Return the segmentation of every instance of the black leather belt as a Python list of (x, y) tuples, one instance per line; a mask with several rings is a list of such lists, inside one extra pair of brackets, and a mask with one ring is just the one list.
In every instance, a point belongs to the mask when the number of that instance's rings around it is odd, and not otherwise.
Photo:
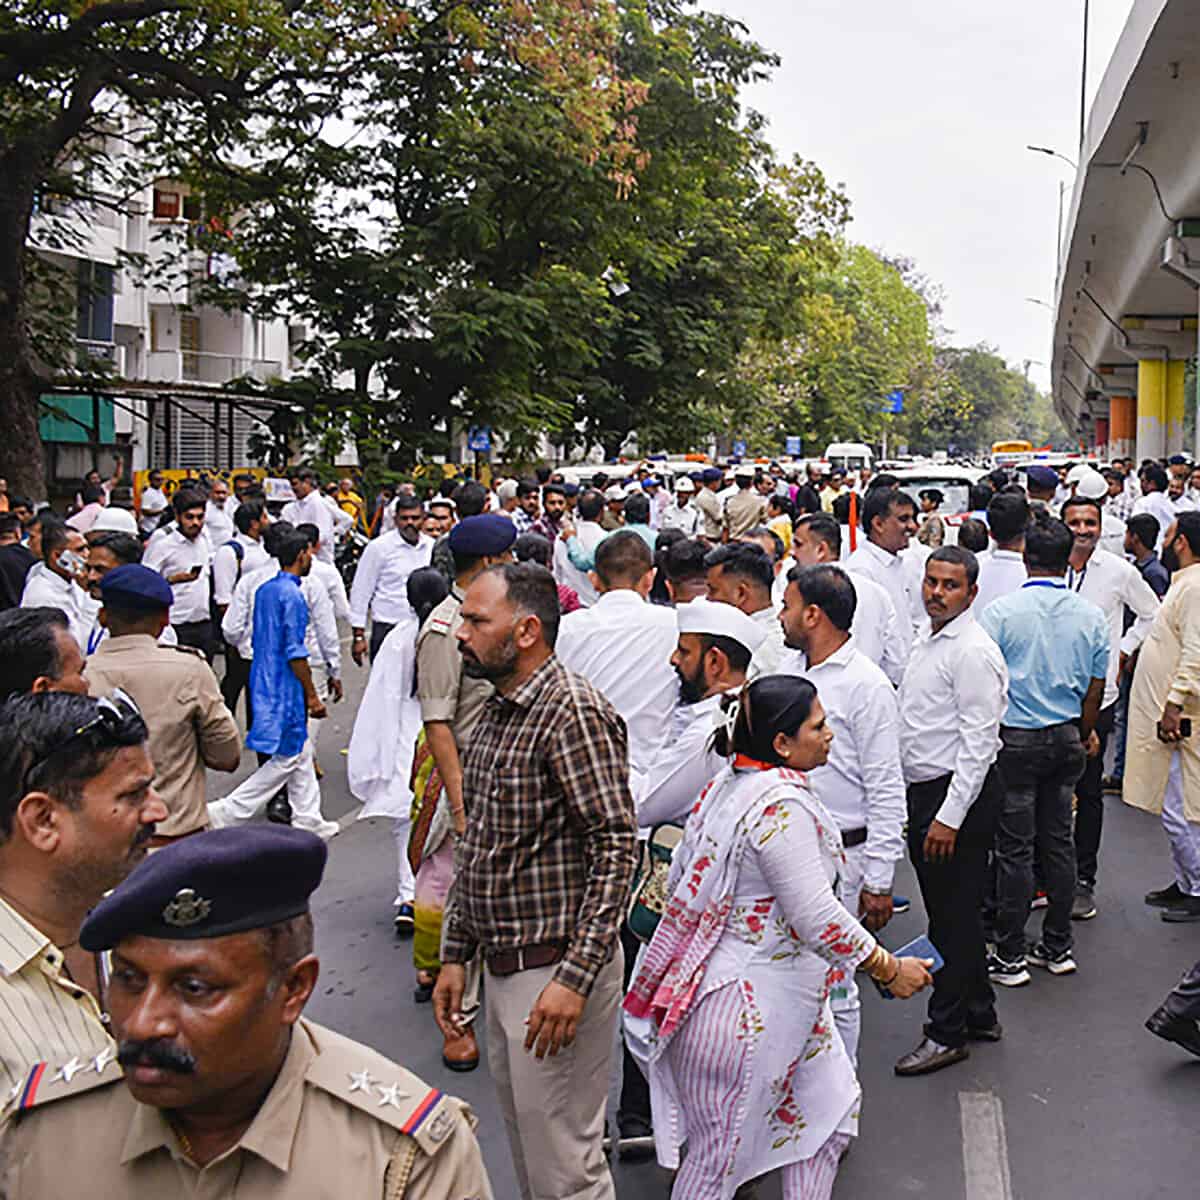
[(853, 829), (841, 831), (841, 836), (844, 848), (853, 848), (866, 842), (868, 834), (866, 826)]
[(513, 949), (504, 949), (485, 954), (485, 961), (491, 973), (498, 977), (510, 976), (520, 971), (553, 965), (561, 961), (566, 952), (567, 942), (550, 942), (531, 945)]

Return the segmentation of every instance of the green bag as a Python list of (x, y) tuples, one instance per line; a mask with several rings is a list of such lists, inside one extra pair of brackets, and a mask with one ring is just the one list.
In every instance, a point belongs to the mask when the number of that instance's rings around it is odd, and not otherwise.
[(663, 823), (653, 827), (647, 841), (643, 843), (641, 858), (635, 878), (627, 916), (629, 928), (641, 942), (647, 943), (652, 939), (667, 902), (667, 885), (674, 850), (682, 839), (684, 828), (678, 824)]

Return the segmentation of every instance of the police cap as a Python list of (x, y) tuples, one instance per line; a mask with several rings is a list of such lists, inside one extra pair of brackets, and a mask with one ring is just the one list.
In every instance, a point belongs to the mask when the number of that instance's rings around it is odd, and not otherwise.
[(105, 574), (100, 582), (100, 593), (105, 604), (112, 604), (118, 608), (151, 611), (170, 608), (174, 601), (172, 588), (161, 574), (140, 564), (125, 564), (112, 569)]
[(514, 522), (508, 517), (498, 513), (485, 513), (465, 518), (452, 529), (449, 535), (449, 545), (452, 552), (467, 557), (494, 556), (506, 552), (515, 541), (517, 534)]
[(80, 945), (93, 953), (110, 949), (129, 936), (141, 936), (169, 940), (200, 940), (266, 927), (308, 912), (310, 895), (320, 883), (327, 855), (326, 845), (315, 833), (268, 823), (212, 829), (174, 842), (148, 857), (91, 912), (81, 928)]

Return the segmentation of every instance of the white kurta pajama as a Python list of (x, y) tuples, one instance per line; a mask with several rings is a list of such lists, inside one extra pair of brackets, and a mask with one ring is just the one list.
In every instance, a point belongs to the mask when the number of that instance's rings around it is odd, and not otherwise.
[[(1140, 651), (1130, 696), (1123, 799), (1131, 805), (1162, 815), (1175, 860), (1176, 882), (1188, 895), (1200, 895), (1200, 563), (1176, 572)], [(1168, 702), (1177, 703), (1194, 724), (1193, 737), (1167, 745), (1156, 738), (1156, 726)]]
[(737, 767), (723, 769), (697, 805), (672, 863), (669, 906), (647, 951), (625, 1004), (629, 1013), (652, 1016), (657, 1032), (650, 1049), (650, 1078), (657, 1153), (663, 1167), (679, 1167), (681, 1146), (688, 1148), (672, 1194), (690, 1200), (729, 1200), (743, 1182), (783, 1168), (785, 1197), (828, 1197), (842, 1138), (856, 1133), (860, 1092), (854, 1068), (834, 1027), (829, 988), (871, 955), (876, 941), (838, 901), (833, 888), (843, 859), (836, 824), (813, 797), (798, 772)]
[(399, 622), (386, 636), (374, 661), (353, 728), (348, 752), (347, 769), (350, 791), (364, 804), (358, 819), (391, 816), (398, 855), (398, 886), (396, 904), (413, 903), (414, 875), (407, 854), (413, 797), (410, 780), (415, 744), (422, 726), (420, 704), (414, 690), (414, 681), (418, 624), (414, 613)]

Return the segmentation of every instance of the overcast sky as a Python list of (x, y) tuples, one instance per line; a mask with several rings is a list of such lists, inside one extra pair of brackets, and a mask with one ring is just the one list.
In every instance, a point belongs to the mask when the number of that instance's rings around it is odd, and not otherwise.
[[(783, 58), (772, 80), (747, 92), (746, 102), (770, 118), (770, 138), (782, 155), (814, 159), (831, 182), (845, 184), (853, 206), (853, 239), (916, 260), (921, 270), (945, 289), (945, 324), (955, 344), (991, 343), (1018, 368), (1025, 359), (1048, 361), (1051, 313), (1024, 298), (1052, 301), (1059, 180), (1074, 181), (1066, 164), (1024, 149), (1028, 143), (1051, 146), (1073, 160), (1077, 157), (1083, 0), (922, 0), (708, 0), (709, 6), (743, 21), (757, 40)], [(1089, 106), (1131, 7), (1130, 0), (1091, 0)], [(1034, 363), (1029, 377), (1048, 388), (1049, 370)]]

